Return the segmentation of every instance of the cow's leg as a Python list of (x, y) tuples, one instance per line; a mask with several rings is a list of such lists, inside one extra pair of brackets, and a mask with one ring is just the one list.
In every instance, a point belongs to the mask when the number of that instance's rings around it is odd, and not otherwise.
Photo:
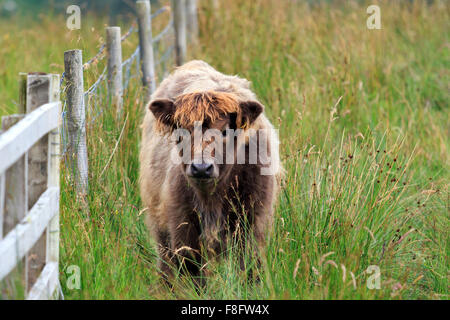
[(170, 226), (171, 250), (178, 267), (181, 273), (191, 275), (198, 284), (203, 284), (203, 279), (200, 271), (202, 261), (200, 243), (200, 229), (197, 217), (192, 213), (189, 215), (179, 212), (171, 216)]
[(158, 268), (164, 280), (167, 282), (172, 275), (174, 266), (173, 267), (172, 254), (170, 248), (170, 236), (168, 231), (164, 230), (157, 230), (155, 233), (155, 237), (157, 241), (158, 245), (159, 260), (158, 261)]

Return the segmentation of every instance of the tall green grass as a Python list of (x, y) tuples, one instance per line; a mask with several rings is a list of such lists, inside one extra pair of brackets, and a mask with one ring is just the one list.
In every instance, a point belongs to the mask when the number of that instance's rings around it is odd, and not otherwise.
[[(274, 229), (261, 256), (262, 266), (257, 270), (260, 282), (252, 282), (240, 271), (235, 248), (227, 250), (225, 259), (208, 261), (204, 268), (208, 275), (207, 286), (197, 291), (190, 278), (180, 277), (172, 290), (159, 281), (155, 246), (143, 223), (145, 212), (139, 197), (138, 182), (140, 126), (144, 109), (139, 79), (133, 79), (127, 92), (124, 115), (119, 121), (106, 101), (97, 106), (104, 111), (88, 128), (90, 190), (85, 204), (77, 198), (70, 179), (70, 168), (63, 166), (61, 200), (61, 283), (66, 299), (154, 299), (171, 298), (220, 299), (448, 299), (449, 239), (448, 192), (449, 128), (448, 124), (449, 42), (449, 7), (442, 1), (429, 6), (421, 0), (411, 3), (381, 1), (382, 30), (367, 30), (365, 5), (351, 1), (309, 6), (299, 1), (221, 1), (219, 11), (214, 11), (206, 0), (200, 2), (200, 43), (190, 48), (191, 58), (203, 59), (224, 73), (237, 74), (250, 80), (269, 117), (280, 131), (282, 159), (286, 174), (274, 219)], [(87, 26), (77, 33), (70, 33), (44, 18), (45, 23), (31, 23), (34, 32), (50, 30), (61, 39), (67, 38), (69, 43), (42, 36), (40, 46), (27, 45), (30, 29), (15, 29), (16, 41), (7, 40), (16, 50), (3, 46), (9, 67), (3, 69), (6, 90), (1, 91), (0, 103), (7, 108), (16, 96), (16, 72), (59, 63), (48, 71), (61, 72), (62, 51), (80, 44), (88, 57), (95, 52), (101, 37), (101, 22), (88, 21), (96, 27), (93, 33)], [(72, 264), (81, 268), (81, 290), (71, 290), (65, 285), (71, 275), (65, 271)], [(380, 268), (381, 289), (369, 289), (367, 268), (373, 264)], [(87, 85), (91, 84), (103, 66), (101, 62), (87, 73)], [(131, 39), (127, 50), (131, 50), (136, 41)], [(249, 255), (247, 263), (251, 266), (254, 262)]]

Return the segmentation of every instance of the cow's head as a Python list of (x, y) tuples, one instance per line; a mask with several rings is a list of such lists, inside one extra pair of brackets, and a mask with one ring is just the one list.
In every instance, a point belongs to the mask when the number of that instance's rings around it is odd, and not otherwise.
[[(180, 96), (174, 101), (166, 99), (153, 100), (149, 107), (158, 122), (159, 129), (166, 133), (171, 133), (172, 138), (179, 148), (178, 155), (183, 159), (180, 167), (189, 180), (194, 184), (200, 186), (206, 186), (215, 183), (228, 176), (233, 166), (236, 162), (236, 153), (245, 141), (242, 137), (246, 129), (251, 127), (254, 122), (263, 111), (264, 107), (258, 101), (239, 101), (233, 94), (211, 91), (185, 94)], [(190, 152), (186, 158), (186, 150)]]

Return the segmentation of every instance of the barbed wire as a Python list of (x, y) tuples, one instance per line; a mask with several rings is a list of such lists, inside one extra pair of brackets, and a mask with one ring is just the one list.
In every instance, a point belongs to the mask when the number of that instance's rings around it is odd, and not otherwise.
[(162, 7), (156, 11), (151, 15), (151, 19), (153, 19), (160, 15), (161, 14), (165, 12), (171, 12), (171, 10), (170, 6), (166, 6)]
[(140, 46), (137, 46), (137, 47), (134, 53), (127, 60), (122, 63), (122, 68), (125, 68), (124, 78), (124, 82), (123, 87), (124, 89), (128, 88), (129, 80), (132, 78), (131, 73), (131, 68), (135, 60), (136, 62), (137, 69), (136, 74), (140, 73), (139, 72), (140, 56)]
[(96, 63), (100, 61), (104, 58), (103, 53), (106, 47), (106, 43), (105, 43), (103, 44), (102, 44), (97, 54), (96, 54), (89, 60), (83, 65), (83, 69), (86, 70), (90, 67), (89, 66), (95, 62)]
[(105, 67), (103, 71), (99, 77), (94, 83), (88, 90), (84, 92), (84, 96), (85, 96), (91, 93), (95, 90), (96, 90), (99, 85), (100, 85), (101, 81), (105, 80), (106, 78), (107, 67)]
[(134, 23), (127, 32), (127, 33), (124, 34), (121, 38), (121, 42), (123, 42), (135, 32), (136, 32), (137, 29), (136, 28)]
[(60, 92), (62, 91), (63, 85), (65, 78), (65, 71), (61, 74), (60, 81)]
[(159, 42), (167, 33), (172, 30), (174, 23), (173, 17), (172, 16), (169, 22), (165, 28), (156, 36), (153, 38), (152, 42), (155, 43)]
[[(99, 88), (107, 78), (107, 67), (105, 67), (100, 75), (95, 81), (83, 94), (84, 101), (87, 113), (84, 125), (94, 123), (103, 112), (103, 108), (100, 105), (103, 99), (99, 92)], [(122, 62), (122, 68), (125, 68), (124, 77), (123, 89), (127, 89), (131, 79), (139, 77), (140, 71), (140, 48), (139, 44), (129, 58)], [(69, 147), (67, 121), (67, 101), (65, 98), (62, 113), (62, 141), (63, 149), (61, 153), (64, 159)], [(87, 70), (92, 65), (101, 61), (105, 56), (106, 43), (103, 43), (97, 53), (83, 65), (83, 70)], [(151, 40), (153, 44), (159, 43), (173, 28), (174, 22), (172, 14), (169, 21), (162, 31)], [(155, 63), (155, 66), (164, 65), (174, 51), (174, 45), (171, 45), (160, 57)], [(133, 34), (139, 31), (136, 27), (137, 21), (136, 19), (128, 30), (121, 38), (121, 42), (125, 41)], [(151, 21), (163, 13), (171, 11), (169, 6), (164, 6), (151, 15)], [(65, 78), (65, 72), (61, 73), (60, 92), (64, 94), (66, 87), (63, 86)], [(137, 69), (132, 76), (131, 69), (134, 63)], [(89, 115), (89, 122), (86, 120)]]
[[(89, 68), (89, 66), (97, 62), (102, 60), (104, 58), (103, 54), (106, 48), (106, 43), (103, 43), (100, 48), (98, 52), (89, 60), (85, 63), (83, 67), (85, 70)], [(133, 24), (127, 32), (122, 36), (121, 41), (123, 42), (135, 32), (138, 32), (138, 29), (135, 27), (137, 23), (137, 19), (135, 20), (134, 20)], [(159, 9), (151, 15), (151, 20), (152, 20), (160, 15), (165, 12), (170, 12), (170, 8), (169, 6), (165, 6)]]
[(101, 116), (104, 110), (101, 108), (99, 108), (99, 105), (102, 100), (96, 88), (95, 92), (89, 96), (87, 97), (87, 101), (85, 101), (88, 107), (88, 113), (90, 116), (90, 120), (88, 123), (89, 125), (94, 123), (95, 121), (96, 123), (97, 118)]
[(136, 50), (135, 51), (130, 57), (131, 58), (129, 58), (122, 63), (122, 68), (126, 66), (127, 65), (131, 64), (136, 57), (138, 54), (139, 56), (140, 50), (140, 46), (137, 46)]
[(157, 66), (161, 64), (162, 63), (166, 62), (170, 56), (173, 52), (174, 51), (174, 47), (172, 44), (166, 51), (158, 60), (155, 64)]

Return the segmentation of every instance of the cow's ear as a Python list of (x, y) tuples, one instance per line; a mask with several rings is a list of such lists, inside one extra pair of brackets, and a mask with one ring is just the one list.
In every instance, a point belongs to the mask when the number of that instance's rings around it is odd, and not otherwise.
[(258, 102), (256, 101), (244, 101), (246, 102), (241, 102), (240, 105), (242, 116), (242, 122), (243, 126), (248, 126), (252, 124), (264, 110), (264, 106)]
[(175, 110), (175, 106), (173, 101), (168, 99), (159, 99), (151, 102), (149, 106), (149, 109), (160, 123), (168, 126), (170, 127), (174, 126), (173, 117)]

